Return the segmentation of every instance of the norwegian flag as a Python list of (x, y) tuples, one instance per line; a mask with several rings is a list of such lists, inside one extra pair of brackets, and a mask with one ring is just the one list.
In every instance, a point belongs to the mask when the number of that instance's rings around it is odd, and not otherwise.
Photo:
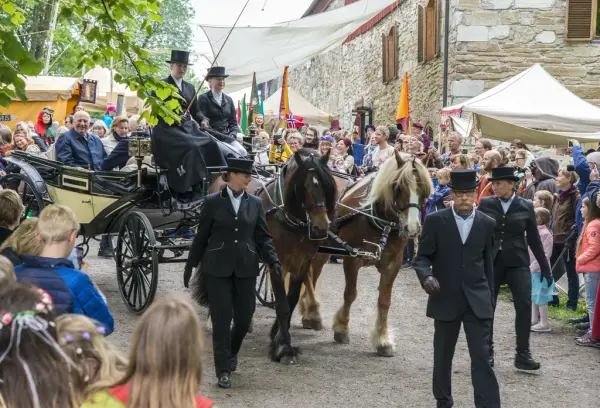
[(303, 119), (304, 118), (296, 115), (293, 115), (291, 111), (286, 117), (286, 122), (287, 128), (298, 128), (304, 126), (304, 124), (302, 121)]

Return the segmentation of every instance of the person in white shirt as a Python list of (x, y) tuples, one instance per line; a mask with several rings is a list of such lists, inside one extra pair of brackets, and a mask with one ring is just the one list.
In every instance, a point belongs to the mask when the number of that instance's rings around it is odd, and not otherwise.
[(390, 157), (394, 156), (394, 146), (388, 144), (389, 133), (389, 129), (385, 126), (378, 126), (370, 138), (375, 139), (378, 146), (373, 154), (372, 164), (374, 168), (378, 168), (385, 161)]

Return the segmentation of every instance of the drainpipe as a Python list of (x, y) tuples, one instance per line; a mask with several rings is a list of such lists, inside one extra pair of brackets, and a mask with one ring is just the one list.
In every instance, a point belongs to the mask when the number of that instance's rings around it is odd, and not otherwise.
[(444, 50), (443, 73), (443, 107), (447, 107), (448, 87), (448, 70), (449, 48), (449, 31), (450, 9), (450, 0), (445, 0), (444, 25)]

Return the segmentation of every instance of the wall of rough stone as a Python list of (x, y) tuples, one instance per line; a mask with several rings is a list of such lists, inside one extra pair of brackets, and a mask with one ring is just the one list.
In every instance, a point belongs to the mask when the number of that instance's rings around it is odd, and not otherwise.
[[(342, 127), (349, 128), (352, 124), (352, 110), (357, 102), (364, 98), (364, 105), (373, 107), (373, 122), (377, 124), (394, 124), (404, 72), (409, 72), (411, 118), (415, 121), (438, 123), (442, 97), (442, 80), (443, 60), (441, 56), (425, 64), (418, 64), (417, 59), (417, 4), (415, 0), (407, 0), (374, 26), (371, 30), (336, 49), (315, 58), (301, 67), (290, 70), (290, 85), (316, 106), (339, 118)], [(394, 23), (397, 25), (399, 52), (399, 78), (385, 85), (382, 80), (382, 34), (387, 34)], [(333, 9), (343, 6), (344, 0), (335, 0), (327, 9)]]
[(453, 19), (456, 23), (456, 54), (453, 61), (452, 90), (453, 101), (458, 102), (464, 100), (496, 85), (536, 63), (540, 63), (544, 68), (574, 93), (592, 103), (600, 106), (600, 43), (588, 42), (576, 42), (568, 43), (565, 38), (566, 1), (560, 0), (459, 0), (458, 6), (454, 13)]

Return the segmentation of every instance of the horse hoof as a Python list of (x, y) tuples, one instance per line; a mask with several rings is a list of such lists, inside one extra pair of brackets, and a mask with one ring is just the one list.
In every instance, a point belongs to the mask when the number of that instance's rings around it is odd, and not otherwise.
[(293, 356), (285, 355), (281, 357), (280, 362), (281, 364), (286, 365), (293, 365), (298, 364), (298, 360), (296, 356)]
[(349, 344), (349, 336), (345, 334), (337, 333), (338, 332), (334, 333), (334, 341), (340, 344)]
[(387, 345), (383, 346), (377, 347), (377, 353), (379, 356), (388, 357), (393, 357), (394, 355), (394, 351), (392, 345)]
[(302, 327), (305, 329), (312, 329), (311, 321), (308, 319), (302, 319)]
[(321, 331), (323, 329), (323, 325), (321, 320), (319, 319), (314, 319), (309, 321), (310, 326), (313, 330), (317, 331)]

